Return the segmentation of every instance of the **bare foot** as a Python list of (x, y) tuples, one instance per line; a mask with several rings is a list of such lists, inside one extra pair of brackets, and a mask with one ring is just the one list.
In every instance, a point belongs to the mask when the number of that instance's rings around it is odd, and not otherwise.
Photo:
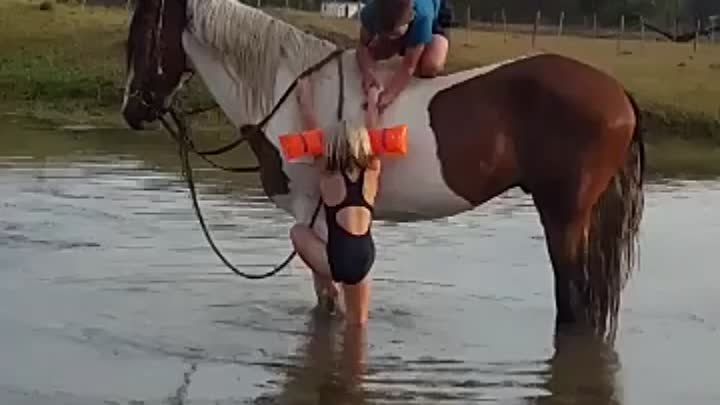
[(330, 314), (334, 314), (337, 310), (337, 303), (339, 296), (339, 290), (335, 284), (318, 276), (313, 273), (314, 287), (317, 299), (317, 304), (314, 310)]

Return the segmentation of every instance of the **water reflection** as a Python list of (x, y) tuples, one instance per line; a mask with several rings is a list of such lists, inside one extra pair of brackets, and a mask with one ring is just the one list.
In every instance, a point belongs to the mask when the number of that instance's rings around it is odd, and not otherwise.
[(367, 404), (367, 395), (362, 383), (366, 371), (367, 329), (363, 327), (345, 326), (340, 320), (326, 318), (320, 315), (314, 315), (308, 324), (307, 339), (302, 345), (295, 356), (291, 356), (289, 365), (281, 366), (285, 375), (279, 394), (273, 397), (263, 397), (264, 400), (283, 405), (330, 404)]
[(553, 405), (557, 404), (580, 405), (622, 405), (623, 401), (618, 391), (616, 375), (621, 367), (618, 353), (610, 346), (601, 341), (585, 336), (558, 335), (555, 339), (555, 354), (547, 361), (548, 369), (541, 386), (547, 391), (546, 395), (528, 399), (527, 405)]
[[(624, 405), (616, 376), (621, 366), (618, 353), (604, 342), (585, 336), (557, 336), (554, 343), (555, 352), (548, 360), (534, 364), (530, 362), (495, 362), (473, 366), (473, 362), (433, 360), (428, 359), (411, 361), (398, 359), (367, 358), (367, 330), (363, 328), (344, 328), (340, 322), (314, 317), (309, 323), (305, 342), (287, 364), (264, 364), (285, 375), (277, 394), (256, 399), (256, 403), (284, 405), (405, 403), (448, 403), (483, 402), (516, 403), (518, 396), (501, 394), (506, 390), (532, 390), (539, 393), (527, 396), (519, 402), (525, 405)], [(423, 364), (432, 372), (425, 378), (414, 378)], [(448, 380), (448, 373), (455, 377)]]

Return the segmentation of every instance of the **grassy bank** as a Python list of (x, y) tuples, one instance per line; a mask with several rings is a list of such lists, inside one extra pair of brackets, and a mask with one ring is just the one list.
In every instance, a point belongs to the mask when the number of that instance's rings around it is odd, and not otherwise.
[(41, 116), (98, 117), (115, 108), (121, 98), (120, 86), (123, 69), (123, 41), (128, 20), (124, 11), (95, 8), (82, 9), (78, 7), (58, 6), (51, 10), (41, 10), (38, 2), (7, 0), (0, 0), (0, 104), (24, 111), (32, 111)]
[[(0, 0), (0, 110), (26, 112), (42, 118), (82, 121), (94, 120), (109, 121), (122, 125), (117, 111), (121, 101), (124, 70), (124, 42), (127, 34), (128, 14), (124, 8), (79, 7), (75, 5), (57, 4), (50, 10), (41, 10), (39, 0)], [(703, 46), (694, 54), (691, 45), (654, 42), (625, 41), (621, 55), (616, 52), (616, 40), (570, 37), (540, 36), (537, 43), (538, 50), (557, 52), (588, 62), (619, 78), (637, 97), (647, 116), (650, 138), (655, 140), (659, 134), (672, 135), (673, 139), (700, 140), (704, 143), (720, 145), (720, 46)], [(495, 32), (467, 31), (461, 29), (451, 31), (452, 45), (448, 65), (450, 72), (532, 52), (529, 36), (522, 34), (504, 34)], [(356, 34), (357, 21), (322, 18), (314, 14), (273, 10), (275, 14), (301, 27), (345, 45), (350, 45)], [(201, 94), (201, 87), (196, 79), (193, 94)]]

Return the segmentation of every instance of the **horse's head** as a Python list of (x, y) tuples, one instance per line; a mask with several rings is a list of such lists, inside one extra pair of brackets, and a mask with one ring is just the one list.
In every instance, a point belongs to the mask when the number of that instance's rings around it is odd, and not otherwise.
[(132, 17), (128, 36), (126, 60), (127, 75), (125, 91), (121, 112), (128, 125), (134, 129), (143, 129), (143, 123), (155, 121), (170, 105), (174, 95), (188, 77), (187, 58), (182, 45), (182, 35), (186, 22), (186, 0), (137, 0)]

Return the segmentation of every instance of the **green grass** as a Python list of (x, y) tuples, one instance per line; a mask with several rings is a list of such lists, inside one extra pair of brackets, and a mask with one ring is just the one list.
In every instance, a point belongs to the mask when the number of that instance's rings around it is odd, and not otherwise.
[[(124, 75), (124, 49), (129, 15), (124, 8), (82, 7), (68, 4), (57, 4), (49, 11), (40, 10), (39, 0), (0, 0), (0, 109), (27, 112), (37, 116), (60, 118), (66, 120), (108, 119), (120, 123), (118, 109), (121, 100)], [(547, 36), (538, 37), (537, 49), (565, 54), (595, 65), (620, 79), (637, 97), (648, 117), (649, 135), (670, 134), (674, 136), (720, 140), (720, 45), (702, 45), (698, 53), (693, 53), (691, 44), (627, 41), (623, 44), (624, 54), (616, 54), (616, 40)], [(452, 29), (448, 71), (454, 71), (532, 52), (529, 35), (514, 33), (508, 34)], [(271, 10), (276, 15), (317, 34), (345, 45), (352, 45), (357, 32), (358, 21), (326, 18), (310, 13)], [(204, 91), (196, 78), (192, 87), (193, 100)]]
[(710, 178), (717, 178), (720, 174), (720, 144), (704, 140), (667, 137), (662, 137), (647, 144), (647, 169), (651, 177), (664, 177), (697, 179)]
[(0, 47), (0, 102), (18, 108), (37, 109), (42, 113), (68, 116), (81, 116), (89, 113), (96, 115), (102, 111), (116, 108), (122, 97), (121, 86), (124, 67), (123, 56), (127, 16), (124, 10), (113, 10), (91, 7), (83, 9), (77, 6), (57, 5), (51, 10), (41, 10), (38, 2), (11, 0), (0, 0), (0, 36), (2, 40)]

